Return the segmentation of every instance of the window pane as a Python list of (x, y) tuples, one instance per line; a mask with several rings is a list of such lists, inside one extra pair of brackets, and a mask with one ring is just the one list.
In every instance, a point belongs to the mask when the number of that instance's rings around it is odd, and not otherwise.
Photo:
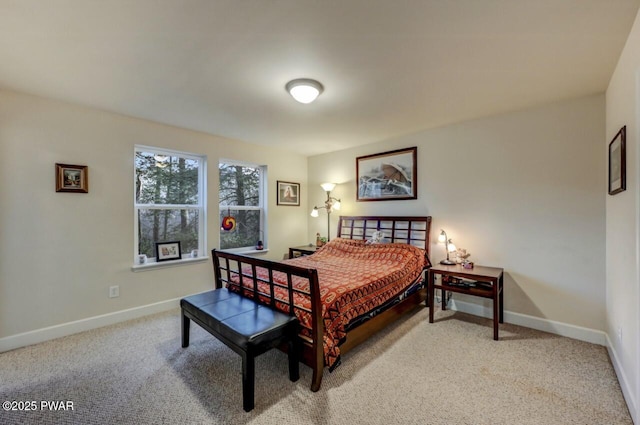
[(233, 206), (237, 205), (244, 206), (260, 206), (260, 167), (252, 167), (220, 163), (219, 166), (219, 194), (221, 206)]
[(220, 234), (220, 249), (227, 249), (247, 247), (251, 247), (255, 246), (257, 241), (263, 239), (260, 235), (260, 220), (261, 210), (235, 210), (231, 209), (229, 212), (225, 211), (221, 211), (220, 219), (221, 223), (224, 218), (229, 215), (235, 218), (236, 222), (235, 230), (227, 231), (221, 229)]
[(155, 209), (140, 209), (138, 212), (138, 248), (139, 254), (145, 254), (150, 258), (156, 256), (155, 247), (155, 242), (174, 241), (181, 241), (181, 246), (182, 254), (190, 253), (193, 249), (198, 249), (198, 238), (199, 212), (195, 209), (173, 209), (169, 210)]
[(198, 169), (201, 161), (176, 156), (162, 155), (149, 152), (136, 152), (135, 164), (136, 174), (136, 203), (141, 204), (177, 204), (198, 205)]

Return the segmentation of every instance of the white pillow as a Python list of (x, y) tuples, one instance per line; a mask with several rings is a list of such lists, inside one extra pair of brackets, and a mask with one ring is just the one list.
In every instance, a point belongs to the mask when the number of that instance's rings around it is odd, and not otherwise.
[(371, 238), (366, 241), (366, 244), (379, 244), (384, 243), (384, 233), (381, 231), (376, 231), (372, 233)]

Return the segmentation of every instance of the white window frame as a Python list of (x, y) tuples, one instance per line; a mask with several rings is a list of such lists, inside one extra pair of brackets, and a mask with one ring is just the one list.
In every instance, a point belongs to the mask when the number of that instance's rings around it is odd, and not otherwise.
[[(189, 263), (205, 261), (208, 259), (206, 235), (207, 213), (206, 203), (207, 187), (207, 159), (206, 155), (200, 155), (188, 152), (155, 147), (146, 145), (134, 145), (133, 178), (134, 230), (134, 256), (132, 270), (137, 271), (153, 268), (162, 268)], [(171, 156), (176, 156), (201, 162), (198, 168), (198, 200), (197, 204), (138, 204), (136, 198), (136, 169), (135, 158), (137, 152), (151, 152), (155, 154)], [(187, 209), (198, 210), (199, 217), (198, 234), (198, 256), (195, 258), (191, 257), (191, 253), (183, 252), (180, 260), (165, 262), (157, 262), (155, 258), (147, 258), (146, 264), (139, 264), (138, 259), (139, 240), (138, 239), (138, 214), (140, 209), (176, 210)]]
[[(260, 190), (259, 197), (259, 205), (255, 206), (222, 206), (218, 195), (219, 212), (228, 208), (234, 210), (261, 210), (259, 234), (262, 234), (264, 250), (256, 250), (254, 246), (223, 249), (225, 248), (220, 248), (227, 252), (240, 253), (255, 253), (268, 252), (267, 213), (267, 207), (268, 203), (267, 198), (268, 194), (267, 185), (267, 166), (255, 163), (222, 158), (220, 157), (218, 167), (218, 183), (220, 178), (219, 165), (223, 164), (255, 168), (261, 169), (259, 186)], [(222, 229), (218, 239), (218, 246), (221, 246), (221, 239)]]

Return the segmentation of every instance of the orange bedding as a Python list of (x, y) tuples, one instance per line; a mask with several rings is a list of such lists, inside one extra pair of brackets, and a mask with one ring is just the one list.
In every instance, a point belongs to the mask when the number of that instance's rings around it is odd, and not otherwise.
[[(337, 238), (333, 240), (320, 249), (313, 255), (286, 260), (287, 263), (302, 267), (317, 269), (319, 280), (325, 330), (324, 335), (324, 348), (325, 364), (331, 368), (337, 365), (340, 354), (339, 345), (345, 340), (347, 324), (364, 315), (397, 296), (418, 279), (425, 265), (425, 254), (422, 249), (405, 244), (378, 244), (368, 245), (363, 241)], [(302, 334), (310, 335), (311, 319), (309, 314), (301, 310), (295, 310), (302, 326)], [(310, 308), (310, 300), (296, 294), (294, 298), (295, 304)], [(287, 290), (283, 288), (276, 288), (276, 299), (287, 299)], [(268, 279), (268, 270), (258, 267), (257, 274), (263, 279)], [(309, 281), (294, 281), (294, 286), (305, 290)], [(274, 281), (284, 277), (279, 273), (274, 271)], [(260, 284), (266, 287), (260, 291), (268, 293), (267, 284)], [(244, 285), (250, 285), (248, 277)], [(229, 289), (238, 291), (238, 287)], [(244, 270), (245, 275), (251, 271)]]

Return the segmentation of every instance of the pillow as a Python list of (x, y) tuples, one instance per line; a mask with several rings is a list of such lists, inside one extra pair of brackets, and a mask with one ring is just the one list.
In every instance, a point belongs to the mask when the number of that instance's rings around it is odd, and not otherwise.
[(385, 240), (384, 233), (381, 231), (376, 231), (374, 232), (373, 232), (370, 239), (367, 239), (366, 244), (380, 244), (384, 243), (384, 238)]
[(366, 242), (365, 240), (357, 239), (351, 239), (338, 237), (333, 239), (329, 242), (326, 244), (336, 245), (334, 244), (352, 245), (356, 246), (365, 244)]

